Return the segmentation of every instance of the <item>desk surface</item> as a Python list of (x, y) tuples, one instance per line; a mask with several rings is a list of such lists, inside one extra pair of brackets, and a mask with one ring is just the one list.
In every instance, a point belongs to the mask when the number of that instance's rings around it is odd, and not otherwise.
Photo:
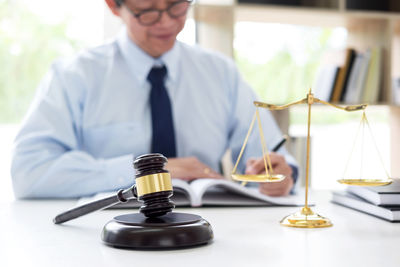
[(317, 194), (317, 205), (313, 210), (331, 219), (334, 224), (332, 228), (316, 229), (299, 229), (283, 227), (278, 223), (281, 218), (299, 209), (290, 207), (177, 209), (179, 211), (199, 214), (209, 221), (213, 227), (215, 238), (212, 244), (195, 248), (164, 251), (137, 251), (111, 248), (101, 243), (100, 234), (103, 226), (114, 216), (129, 212), (125, 210), (114, 210), (100, 211), (61, 225), (54, 225), (51, 220), (56, 214), (73, 206), (75, 201), (17, 201), (9, 203), (0, 203), (0, 228), (2, 232), (0, 236), (0, 266), (119, 266), (290, 266), (385, 266), (400, 266), (400, 224), (391, 223), (330, 203), (330, 192)]

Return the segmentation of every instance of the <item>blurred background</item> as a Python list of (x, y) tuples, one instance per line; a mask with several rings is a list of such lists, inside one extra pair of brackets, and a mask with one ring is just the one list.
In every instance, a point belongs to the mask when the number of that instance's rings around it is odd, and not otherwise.
[[(246, 81), (257, 91), (263, 101), (275, 104), (283, 104), (303, 98), (309, 89), (314, 86), (327, 54), (346, 49), (349, 36), (348, 29), (339, 23), (304, 23), (301, 19), (293, 20), (289, 18), (268, 19), (268, 15), (275, 10), (273, 6), (265, 9), (263, 15), (250, 19), (244, 15), (246, 6), (240, 11), (234, 10), (236, 3), (228, 0), (219, 1), (199, 1), (192, 7), (184, 30), (179, 36), (179, 40), (192, 45), (199, 45), (218, 50), (233, 57)], [(100, 0), (70, 1), (31, 0), (0, 0), (0, 162), (0, 200), (13, 198), (10, 174), (10, 162), (12, 150), (12, 143), (40, 81), (55, 59), (70, 56), (83, 49), (91, 48), (112, 39), (119, 31), (121, 24), (108, 10), (104, 2)], [(361, 117), (360, 113), (348, 113), (335, 109), (314, 105), (312, 113), (311, 187), (318, 189), (335, 189), (340, 187), (336, 180), (342, 177)], [(380, 150), (386, 168), (390, 170), (390, 148), (389, 107), (385, 105), (374, 105), (366, 111), (373, 130), (374, 138)], [(284, 116), (287, 123), (286, 131), (295, 139), (304, 144), (306, 134), (307, 110), (304, 105), (290, 109)], [(232, 14), (227, 36), (219, 34), (220, 29), (227, 26), (204, 15), (216, 11), (223, 15)], [(214, 33), (223, 41), (216, 45), (211, 43), (207, 36), (215, 42)], [(299, 157), (305, 154), (304, 145)]]

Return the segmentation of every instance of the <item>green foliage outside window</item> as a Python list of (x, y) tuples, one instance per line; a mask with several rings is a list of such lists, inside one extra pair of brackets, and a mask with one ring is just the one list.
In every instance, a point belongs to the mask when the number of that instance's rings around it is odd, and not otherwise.
[(328, 50), (327, 43), (332, 33), (332, 29), (323, 29), (317, 37), (313, 38), (306, 43), (304, 53), (306, 57), (305, 63), (300, 65), (295, 60), (293, 56), (285, 46), (279, 51), (268, 61), (262, 64), (256, 64), (244, 57), (240, 51), (235, 50), (235, 58), (241, 72), (246, 80), (255, 90), (261, 98), (264, 101), (276, 104), (283, 104), (303, 98), (313, 84), (316, 73), (321, 61), (323, 54)]
[(0, 1), (0, 60), (1, 64), (0, 77), (0, 123), (15, 123), (20, 121), (26, 112), (32, 99), (38, 85), (54, 60), (59, 57), (71, 54), (82, 46), (80, 42), (76, 40), (71, 40), (66, 37), (67, 20), (56, 24), (50, 24), (43, 22), (39, 16), (33, 13), (17, 1)]

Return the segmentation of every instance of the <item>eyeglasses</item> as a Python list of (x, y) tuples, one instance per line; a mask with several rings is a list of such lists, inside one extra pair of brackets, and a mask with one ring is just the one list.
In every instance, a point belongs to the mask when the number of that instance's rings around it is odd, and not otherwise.
[(139, 23), (144, 26), (150, 26), (157, 23), (161, 18), (164, 11), (172, 18), (177, 18), (182, 16), (186, 14), (189, 7), (193, 0), (181, 0), (183, 1), (178, 1), (173, 3), (167, 7), (168, 8), (162, 10), (158, 9), (150, 9), (144, 10), (138, 13), (136, 13), (132, 10), (125, 4), (125, 6), (128, 10), (134, 17), (138, 19)]

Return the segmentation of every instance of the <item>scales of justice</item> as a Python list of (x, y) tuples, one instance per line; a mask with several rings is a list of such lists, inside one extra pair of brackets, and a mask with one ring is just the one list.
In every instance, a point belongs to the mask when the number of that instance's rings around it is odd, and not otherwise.
[[(356, 137), (357, 138), (360, 128), (364, 129), (366, 124), (371, 132), (371, 129), (365, 114), (366, 104), (343, 106), (336, 105), (319, 99), (313, 96), (311, 88), (305, 98), (285, 105), (276, 105), (255, 101), (256, 110), (237, 160), (233, 169), (232, 174), (232, 180), (241, 181), (243, 186), (248, 182), (278, 182), (284, 180), (285, 176), (281, 174), (275, 174), (273, 171), (261, 124), (258, 108), (265, 108), (271, 110), (283, 110), (295, 105), (304, 104), (308, 105), (307, 141), (305, 187), (305, 205), (301, 210), (293, 214), (288, 215), (281, 220), (281, 225), (285, 226), (301, 228), (319, 228), (332, 226), (331, 221), (327, 218), (313, 212), (308, 205), (309, 172), (310, 164), (310, 136), (311, 106), (316, 103), (320, 103), (326, 105), (349, 112), (359, 111), (363, 111), (361, 122)], [(265, 169), (265, 174), (250, 175), (244, 174), (236, 174), (236, 170), (241, 158), (253, 128), (256, 118), (258, 123)], [(387, 177), (374, 179), (365, 179), (360, 176), (359, 178), (341, 179), (337, 181), (343, 184), (361, 186), (377, 186), (388, 185), (393, 181), (389, 176), (386, 170), (385, 171)], [(383, 169), (385, 169), (376, 144), (375, 148), (381, 160)]]

